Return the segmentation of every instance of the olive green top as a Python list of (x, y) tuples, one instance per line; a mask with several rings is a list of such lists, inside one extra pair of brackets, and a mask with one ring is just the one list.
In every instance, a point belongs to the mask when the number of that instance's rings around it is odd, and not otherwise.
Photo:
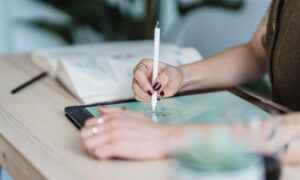
[(267, 40), (266, 44), (269, 69), (272, 85), (272, 92), (273, 100), (278, 103), (283, 105), (293, 110), (300, 110), (300, 0), (274, 0), (271, 7), (269, 20), (267, 30)]

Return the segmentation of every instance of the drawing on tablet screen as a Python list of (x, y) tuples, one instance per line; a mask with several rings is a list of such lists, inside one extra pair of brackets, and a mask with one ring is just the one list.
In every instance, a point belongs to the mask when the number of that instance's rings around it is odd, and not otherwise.
[[(267, 119), (270, 115), (266, 112), (252, 104), (226, 91), (218, 92), (190, 95), (164, 99), (158, 103), (157, 109), (154, 115), (152, 112), (152, 109), (150, 104), (135, 101), (131, 102), (108, 105), (108, 107), (126, 107), (127, 109), (137, 111), (144, 114), (159, 123), (165, 124), (174, 123), (186, 124), (187, 123), (210, 123), (225, 122), (235, 120), (249, 120), (253, 117), (253, 113), (259, 119)], [(91, 112), (93, 115), (98, 116), (96, 107), (90, 107), (86, 109)], [(222, 112), (227, 112), (227, 115)]]
[(159, 106), (155, 112), (152, 111), (151, 107), (148, 108), (145, 108), (143, 112), (145, 115), (151, 118), (156, 122), (158, 122), (172, 118), (172, 115), (175, 113), (173, 112), (169, 110), (169, 111), (163, 108), (159, 108)]

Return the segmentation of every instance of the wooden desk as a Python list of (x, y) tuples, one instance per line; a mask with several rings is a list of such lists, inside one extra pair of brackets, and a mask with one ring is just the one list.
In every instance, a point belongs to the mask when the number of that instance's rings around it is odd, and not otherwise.
[[(40, 70), (36, 69), (30, 61), (28, 55), (17, 55), (15, 56), (4, 56), (0, 57), (0, 158), (0, 164), (16, 179), (89, 179), (126, 179), (130, 180), (135, 179), (170, 179), (170, 165), (169, 160), (138, 162), (134, 162), (118, 160), (108, 161), (97, 161), (87, 156), (80, 145), (78, 130), (65, 118), (63, 110), (65, 106), (76, 105), (80, 103), (63, 90), (58, 84), (48, 77), (39, 82), (32, 85), (20, 92), (14, 95), (9, 94), (11, 89), (22, 83), (40, 72)], [(300, 168), (294, 167), (286, 167), (284, 172), (283, 179), (300, 179)]]

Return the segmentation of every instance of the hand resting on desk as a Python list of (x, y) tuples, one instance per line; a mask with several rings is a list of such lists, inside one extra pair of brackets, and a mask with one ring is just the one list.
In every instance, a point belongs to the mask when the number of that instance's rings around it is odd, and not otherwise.
[[(88, 120), (80, 133), (82, 144), (88, 154), (96, 158), (100, 159), (121, 158), (138, 160), (147, 159), (157, 159), (166, 157), (170, 155), (170, 139), (173, 134), (173, 127), (159, 125), (153, 122), (153, 121), (142, 114), (128, 110), (118, 109), (108, 109), (103, 107), (99, 109), (101, 114), (102, 114), (100, 123), (95, 119)], [(93, 128), (98, 128), (98, 133), (93, 132)]]

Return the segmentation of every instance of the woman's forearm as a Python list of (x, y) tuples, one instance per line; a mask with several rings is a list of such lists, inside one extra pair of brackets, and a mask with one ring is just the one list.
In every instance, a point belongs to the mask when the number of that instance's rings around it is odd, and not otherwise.
[(266, 57), (266, 51), (264, 45), (264, 38), (266, 33), (267, 25), (267, 21), (269, 17), (269, 11), (267, 11), (253, 38), (247, 43), (222, 52), (205, 60), (186, 65), (180, 67), (183, 73), (183, 78), (182, 85), (180, 91), (199, 89), (221, 88), (225, 88), (234, 86), (251, 81), (257, 80), (259, 78), (265, 73), (267, 68)]
[(181, 66), (180, 68), (183, 73), (183, 80), (182, 85), (180, 91), (199, 89), (224, 88), (231, 87), (244, 83), (256, 80), (260, 78), (266, 71), (266, 65), (264, 61), (256, 55), (255, 50), (249, 43), (232, 48), (204, 60), (189, 64)]

